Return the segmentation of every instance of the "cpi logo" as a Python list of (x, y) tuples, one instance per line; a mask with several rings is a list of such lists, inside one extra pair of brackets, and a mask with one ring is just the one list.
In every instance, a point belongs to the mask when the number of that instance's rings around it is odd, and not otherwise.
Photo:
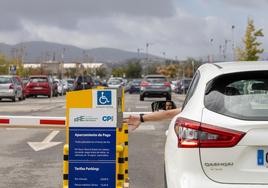
[(111, 91), (97, 91), (97, 105), (111, 105), (112, 103), (112, 99), (111, 95), (112, 97)]
[(108, 122), (112, 122), (113, 120), (113, 116), (103, 116), (102, 119), (103, 121)]

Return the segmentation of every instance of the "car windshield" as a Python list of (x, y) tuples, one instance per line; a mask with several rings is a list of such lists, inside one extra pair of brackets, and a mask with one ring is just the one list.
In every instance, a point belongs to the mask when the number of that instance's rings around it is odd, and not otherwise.
[(83, 82), (91, 82), (92, 80), (92, 78), (88, 76), (80, 76), (77, 78), (77, 82), (80, 82), (78, 83)]
[(74, 82), (74, 80), (68, 80), (66, 81), (70, 84), (73, 84)]
[(190, 85), (191, 80), (189, 79), (185, 80), (183, 80), (183, 84), (188, 85)]
[(141, 82), (141, 80), (133, 80), (132, 83), (135, 84), (140, 84)]
[(206, 93), (205, 98), (205, 106), (210, 110), (221, 114), (240, 119), (249, 120), (268, 120), (268, 71), (263, 71), (259, 72), (253, 72), (230, 74), (219, 77), (212, 81), (208, 84)]
[(30, 82), (35, 83), (39, 83), (48, 82), (47, 78), (41, 77), (32, 77), (34, 78), (30, 78)]
[(117, 85), (121, 83), (121, 81), (119, 80), (112, 80), (108, 83), (111, 85)]
[(146, 81), (150, 83), (162, 83), (166, 82), (166, 79), (162, 77), (157, 77), (153, 78), (147, 78)]
[(10, 78), (6, 77), (0, 77), (0, 84), (7, 84), (12, 82)]

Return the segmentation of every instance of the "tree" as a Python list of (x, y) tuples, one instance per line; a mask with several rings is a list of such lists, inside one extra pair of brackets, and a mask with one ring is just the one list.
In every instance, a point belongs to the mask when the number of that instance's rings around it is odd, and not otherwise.
[(97, 68), (96, 69), (96, 76), (100, 76), (98, 77), (103, 78), (107, 76), (108, 72), (106, 67), (99, 67)]
[(8, 74), (9, 70), (10, 63), (8, 61), (5, 57), (4, 55), (0, 55), (0, 74)]
[(125, 71), (123, 67), (118, 67), (117, 69), (116, 67), (112, 69), (112, 75), (115, 77), (123, 77), (125, 73)]
[(129, 78), (140, 78), (142, 73), (142, 67), (139, 61), (140, 60), (133, 59), (131, 61), (130, 59), (127, 63), (126, 70), (125, 68), (126, 73), (126, 77)]
[(239, 48), (237, 48), (237, 59), (243, 61), (257, 61), (259, 58), (259, 54), (263, 53), (264, 49), (260, 48), (261, 42), (257, 42), (257, 37), (262, 37), (264, 36), (262, 30), (263, 29), (260, 29), (256, 31), (254, 25), (253, 19), (249, 18), (248, 19), (248, 23), (245, 35), (243, 40), (244, 46), (244, 48), (243, 49)]

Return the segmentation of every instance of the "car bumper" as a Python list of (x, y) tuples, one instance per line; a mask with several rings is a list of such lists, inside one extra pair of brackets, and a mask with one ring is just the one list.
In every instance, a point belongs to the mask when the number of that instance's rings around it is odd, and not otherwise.
[(13, 97), (15, 96), (15, 94), (14, 90), (8, 90), (6, 91), (0, 91), (0, 97), (3, 98), (8, 97), (6, 98)]
[(154, 90), (144, 89), (146, 90), (142, 90), (140, 91), (140, 95), (141, 95), (145, 97), (162, 97), (171, 96), (171, 90), (167, 89), (163, 90)]
[[(167, 184), (167, 188), (268, 188), (268, 184), (243, 184), (223, 183), (217, 182), (209, 178), (204, 172), (200, 162), (199, 152), (199, 148), (178, 148), (177, 145), (178, 139), (174, 132), (174, 127), (173, 125), (169, 127), (168, 136), (166, 141), (165, 150), (165, 168)], [(176, 117), (172, 121), (171, 125), (175, 123)]]
[(51, 93), (52, 92), (48, 89), (44, 89), (40, 90), (30, 89), (31, 90), (27, 90), (26, 94), (27, 96), (32, 95), (50, 95)]

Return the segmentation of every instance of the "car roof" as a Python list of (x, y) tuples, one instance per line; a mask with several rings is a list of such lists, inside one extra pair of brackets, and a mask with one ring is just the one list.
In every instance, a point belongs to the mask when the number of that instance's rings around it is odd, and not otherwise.
[(236, 72), (253, 71), (264, 70), (268, 70), (268, 61), (238, 61), (236, 62), (225, 62), (215, 63), (211, 64), (218, 68), (221, 72), (226, 73)]
[(220, 75), (224, 74), (240, 72), (257, 71), (268, 70), (268, 61), (239, 61), (235, 62), (224, 62), (212, 63), (208, 63), (204, 64), (197, 69), (201, 72), (201, 75), (206, 75), (207, 79), (209, 80)]
[(160, 75), (146, 75), (145, 78), (152, 77), (152, 78), (155, 77), (164, 77), (165, 79), (165, 76), (163, 75), (158, 74)]
[(47, 78), (49, 76), (45, 75), (33, 75), (29, 76), (29, 78), (36, 77), (46, 77)]
[(15, 76), (12, 75), (0, 75), (0, 77), (7, 77), (10, 78)]

